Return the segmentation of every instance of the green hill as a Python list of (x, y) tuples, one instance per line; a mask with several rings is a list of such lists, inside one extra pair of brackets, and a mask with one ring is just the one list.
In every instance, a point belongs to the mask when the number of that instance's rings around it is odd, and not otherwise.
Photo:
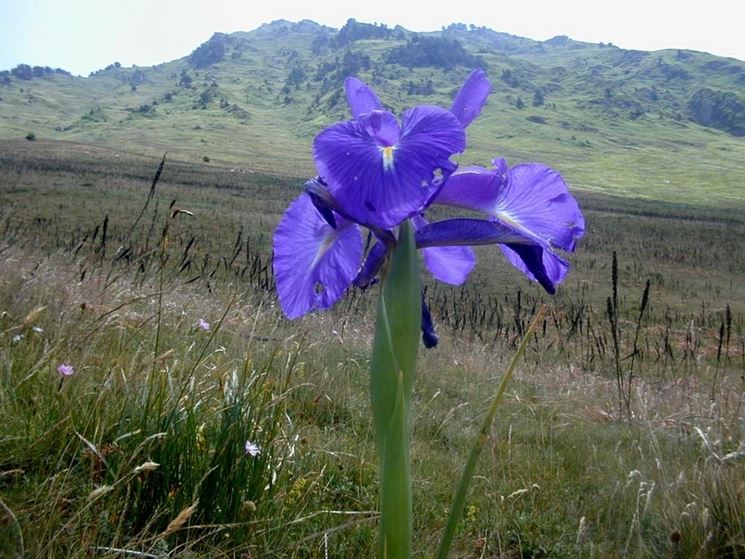
[(493, 156), (506, 156), (510, 161), (541, 160), (559, 168), (575, 188), (657, 199), (716, 205), (741, 204), (745, 199), (743, 175), (745, 156), (745, 62), (692, 51), (672, 50), (649, 52), (624, 50), (609, 44), (587, 44), (561, 36), (542, 42), (457, 23), (438, 32), (422, 33), (350, 21), (338, 31), (306, 20), (295, 23), (279, 20), (247, 33), (216, 34), (186, 57), (152, 67), (124, 67), (115, 63), (82, 79), (59, 70), (21, 65), (0, 75), (0, 139), (21, 138), (68, 140), (150, 154), (168, 152), (177, 159), (209, 162), (299, 176), (314, 174), (309, 141), (325, 125), (348, 116), (342, 85), (346, 75), (356, 75), (373, 85), (385, 104), (397, 113), (409, 105), (427, 102), (448, 105), (459, 84), (474, 65), (485, 69), (494, 85), (485, 113), (469, 128), (468, 163), (487, 164)]

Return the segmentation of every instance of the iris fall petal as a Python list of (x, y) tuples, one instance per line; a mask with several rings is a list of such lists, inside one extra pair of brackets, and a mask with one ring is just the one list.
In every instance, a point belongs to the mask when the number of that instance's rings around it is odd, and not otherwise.
[[(477, 260), (475, 254), (469, 246), (440, 246), (422, 249), (424, 264), (436, 280), (453, 285), (463, 285), (476, 264)], [(420, 216), (413, 216), (412, 221), (417, 230), (427, 226), (428, 222)]]
[(281, 307), (288, 318), (297, 318), (313, 310), (329, 308), (341, 297), (350, 285), (358, 270), (362, 255), (362, 238), (360, 230), (356, 225), (340, 216), (335, 216), (336, 228), (332, 228), (316, 208), (308, 195), (303, 194), (290, 205), (276, 229), (274, 237), (274, 258), (273, 263), (278, 295)]
[(567, 274), (570, 267), (569, 263), (548, 248), (535, 245), (508, 244), (499, 246), (508, 261), (530, 279), (537, 282), (550, 294), (554, 294), (559, 283), (561, 283)]
[(449, 160), (450, 156), (463, 150), (465, 146), (465, 132), (456, 117), (449, 111), (435, 106), (420, 106), (404, 113), (400, 129), (390, 113), (376, 111), (363, 115), (357, 120), (332, 125), (317, 135), (314, 144), (314, 156), (319, 174), (343, 212), (353, 220), (363, 225), (385, 229), (391, 229), (426, 205), (436, 188), (432, 184), (438, 170), (448, 176), (456, 166)]

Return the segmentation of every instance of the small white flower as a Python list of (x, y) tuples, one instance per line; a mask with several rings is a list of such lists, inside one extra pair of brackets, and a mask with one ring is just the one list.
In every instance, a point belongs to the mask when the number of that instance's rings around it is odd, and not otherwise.
[(133, 470), (134, 474), (139, 474), (139, 473), (152, 471), (158, 468), (160, 464), (150, 461), (148, 461), (138, 466)]
[(38, 326), (33, 326), (32, 329), (35, 333), (40, 334), (44, 333), (44, 329)]
[(205, 331), (209, 331), (212, 329), (211, 328), (210, 324), (206, 321), (204, 319), (200, 318), (197, 323), (197, 325), (201, 330)]
[(20, 334), (18, 334), (13, 336), (12, 340), (13, 344), (18, 343), (23, 340), (24, 336)]
[(248, 440), (245, 443), (245, 454), (255, 458), (261, 454), (261, 449), (259, 445)]

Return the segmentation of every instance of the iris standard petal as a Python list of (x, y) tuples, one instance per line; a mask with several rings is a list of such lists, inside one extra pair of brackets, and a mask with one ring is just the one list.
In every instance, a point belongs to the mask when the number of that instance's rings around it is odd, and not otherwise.
[[(476, 264), (477, 259), (472, 249), (467, 246), (440, 246), (422, 249), (424, 264), (435, 279), (453, 285), (462, 285), (466, 280)], [(411, 218), (415, 229), (418, 230), (429, 225), (425, 219), (418, 215)]]
[(398, 122), (394, 115), (388, 112), (380, 110), (375, 110), (358, 118), (359, 122), (363, 125), (365, 130), (383, 152), (384, 164), (386, 163), (385, 158), (387, 154), (386, 147), (396, 146), (400, 136), (400, 131)]
[(361, 116), (374, 110), (378, 110), (382, 109), (382, 104), (373, 90), (360, 80), (354, 77), (348, 77), (345, 81), (345, 89), (347, 101), (354, 119), (359, 119)]
[(431, 181), (434, 170), (446, 166), (452, 165), (448, 160), (453, 154), (462, 152), (465, 148), (466, 142), (465, 130), (453, 113), (440, 107), (429, 105), (420, 105), (404, 112), (402, 116), (401, 135), (400, 145), (398, 149), (412, 151), (421, 150), (419, 165), (421, 169), (419, 173), (422, 180)]
[(468, 126), (480, 113), (485, 103), (491, 88), (491, 84), (482, 70), (478, 69), (471, 72), (456, 96), (450, 110), (458, 119), (464, 128)]
[(522, 272), (530, 279), (537, 282), (550, 294), (555, 294), (556, 286), (563, 281), (570, 267), (569, 263), (553, 252), (549, 248), (535, 245), (508, 244), (510, 245), (500, 245), (500, 248), (510, 263)]
[(329, 308), (341, 297), (350, 285), (358, 270), (362, 255), (362, 237), (359, 228), (349, 221), (337, 215), (335, 219), (337, 227), (333, 229), (317, 210), (308, 195), (302, 194), (287, 209), (274, 234), (274, 254), (273, 265), (280, 305), (288, 318), (297, 318), (313, 310)]
[(396, 139), (391, 114), (377, 111), (364, 115), (358, 120), (332, 125), (317, 136), (314, 143), (314, 156), (320, 176), (327, 183), (329, 190), (345, 214), (358, 223), (382, 229), (392, 229), (404, 219), (421, 210), (431, 197), (435, 187), (431, 185), (437, 170), (448, 176), (456, 166), (448, 158), (465, 147), (465, 134), (458, 120), (448, 111), (439, 107), (421, 106), (406, 112), (403, 116), (400, 134)]

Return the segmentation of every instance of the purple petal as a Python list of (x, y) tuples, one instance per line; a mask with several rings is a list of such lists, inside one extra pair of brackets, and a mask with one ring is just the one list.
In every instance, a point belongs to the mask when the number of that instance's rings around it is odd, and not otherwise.
[(535, 163), (514, 166), (506, 174), (506, 183), (497, 201), (495, 217), (507, 223), (513, 222), (522, 230), (538, 235), (547, 241), (552, 247), (574, 252), (577, 240), (584, 235), (585, 225), (583, 214), (560, 174), (547, 166)]
[(371, 249), (357, 275), (353, 281), (354, 285), (364, 290), (375, 283), (376, 277), (379, 273), (387, 253), (387, 246), (382, 242), (378, 241)]
[(400, 149), (415, 150), (422, 150), (424, 159), (420, 164), (428, 169), (421, 172), (424, 178), (431, 182), (433, 171), (448, 162), (450, 156), (465, 149), (466, 142), (464, 129), (451, 112), (436, 106), (426, 105), (421, 105), (405, 111), (402, 117), (402, 136)]
[(503, 243), (523, 243), (532, 241), (517, 233), (508, 227), (500, 223), (480, 219), (466, 218), (455, 218), (432, 223), (416, 231), (416, 243), (418, 248), (423, 248), (449, 246), (469, 246)]
[(444, 184), (434, 201), (437, 204), (477, 211), (489, 215), (493, 215), (496, 202), (505, 181), (504, 177), (495, 170), (474, 166), (460, 168), (453, 173)]
[(405, 112), (399, 136), (397, 127), (393, 126), (392, 115), (378, 111), (363, 115), (359, 120), (335, 124), (320, 133), (314, 141), (314, 157), (321, 177), (328, 185), (329, 190), (345, 214), (358, 223), (388, 230), (418, 211), (428, 202), (436, 187), (431, 185), (438, 169), (447, 175), (455, 168), (449, 157), (465, 148), (465, 134), (459, 122), (449, 111), (437, 107), (421, 106)]
[(467, 246), (443, 246), (423, 249), (423, 256), (425, 265), (435, 279), (453, 285), (462, 285), (467, 280), (468, 276), (474, 268), (476, 264), (476, 257), (472, 249)]
[(376, 94), (362, 81), (354, 77), (348, 77), (345, 81), (345, 88), (347, 100), (352, 114), (355, 119), (359, 119), (363, 115), (372, 111), (382, 109), (382, 104)]
[(504, 160), (496, 160), (497, 168), (489, 170), (477, 167), (459, 169), (450, 176), (436, 198), (436, 203), (479, 211), (489, 215), (540, 244), (547, 243), (552, 247), (570, 251), (574, 250), (577, 240), (583, 236), (585, 227), (583, 216), (576, 201), (569, 192), (566, 184), (557, 172), (541, 164), (532, 163), (519, 165), (502, 174)]
[(290, 204), (275, 232), (273, 265), (280, 305), (288, 318), (296, 318), (316, 309), (329, 308), (341, 297), (350, 285), (358, 270), (362, 255), (362, 237), (358, 227), (338, 214), (335, 219), (337, 225), (335, 229), (330, 226), (314, 206), (309, 195), (303, 194)]
[(468, 77), (459, 91), (450, 109), (450, 110), (458, 119), (464, 128), (468, 126), (480, 113), (485, 103), (491, 88), (491, 84), (482, 70), (478, 69), (473, 71)]
[(468, 278), (468, 274), (470, 274), (476, 266), (476, 256), (471, 248), (466, 246), (453, 246), (449, 247), (442, 247), (426, 248), (422, 251), (424, 258), (424, 264), (435, 279), (451, 285), (463, 285)]
[(323, 184), (316, 178), (305, 181), (304, 191), (310, 198), (314, 206), (330, 227), (336, 229), (337, 226), (334, 211), (334, 201)]
[(456, 245), (472, 245), (499, 244), (509, 261), (530, 279), (538, 282), (551, 294), (555, 293), (556, 287), (565, 277), (570, 264), (553, 252), (546, 241), (521, 234), (509, 226), (498, 222), (468, 218), (456, 218), (433, 223), (423, 227), (416, 232), (417, 247), (426, 249), (430, 247)]
[(505, 158), (495, 158), (491, 160), (494, 169), (498, 174), (502, 175), (506, 174), (508, 170), (508, 166)]
[(510, 263), (522, 272), (530, 279), (539, 283), (550, 294), (555, 294), (556, 286), (563, 281), (570, 267), (569, 263), (546, 247), (514, 244), (499, 246)]
[(74, 373), (74, 368), (71, 364), (62, 364), (58, 365), (57, 370), (60, 375), (64, 377), (68, 377), (73, 375)]
[(359, 120), (363, 125), (368, 135), (372, 138), (379, 149), (388, 146), (395, 146), (400, 138), (400, 131), (398, 122), (394, 115), (388, 112), (379, 110), (375, 110), (363, 116)]
[[(424, 248), (422, 252), (425, 265), (435, 279), (453, 285), (462, 285), (476, 265), (476, 257), (472, 249), (467, 246), (438, 246), (440, 247)], [(417, 230), (427, 226), (428, 222), (420, 216), (413, 216), (412, 221)]]
[(429, 349), (437, 346), (439, 340), (436, 334), (430, 311), (425, 299), (424, 293), (422, 293), (422, 302), (421, 306), (422, 310), (421, 326), (422, 334), (422, 340), (425, 347)]

